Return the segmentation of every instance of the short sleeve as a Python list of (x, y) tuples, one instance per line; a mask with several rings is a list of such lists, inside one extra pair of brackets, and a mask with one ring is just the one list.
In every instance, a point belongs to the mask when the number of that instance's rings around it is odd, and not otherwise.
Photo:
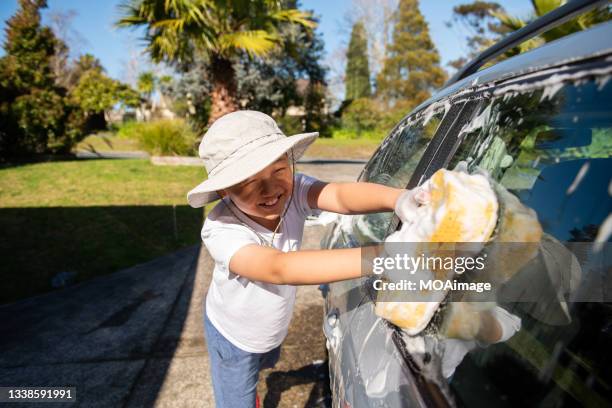
[(321, 210), (316, 208), (312, 208), (308, 205), (308, 201), (307, 199), (309, 190), (312, 185), (319, 180), (313, 177), (300, 173), (296, 173), (296, 177), (294, 189), (294, 195), (295, 203), (296, 207), (301, 215), (305, 218), (309, 216), (317, 216), (321, 214)]
[(250, 244), (261, 244), (256, 236), (246, 228), (238, 225), (230, 224), (225, 225), (217, 223), (210, 223), (206, 220), (202, 229), (201, 234), (203, 242), (214, 261), (233, 278), (229, 270), (229, 264), (232, 256), (241, 248)]

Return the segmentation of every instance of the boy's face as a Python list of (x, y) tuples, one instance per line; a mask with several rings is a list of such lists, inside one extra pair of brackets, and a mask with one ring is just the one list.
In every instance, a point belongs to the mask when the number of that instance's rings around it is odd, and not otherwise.
[(293, 182), (293, 176), (287, 153), (277, 160), (259, 172), (238, 184), (218, 192), (222, 196), (228, 196), (239, 209), (256, 221), (270, 229), (273, 229), (282, 213), (285, 205), (291, 194)]

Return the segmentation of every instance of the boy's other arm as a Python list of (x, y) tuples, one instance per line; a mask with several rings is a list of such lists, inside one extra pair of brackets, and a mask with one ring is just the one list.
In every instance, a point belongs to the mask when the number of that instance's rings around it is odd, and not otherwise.
[(354, 278), (362, 277), (362, 255), (368, 264), (371, 264), (371, 259), (378, 254), (380, 248), (375, 246), (369, 247), (326, 250), (303, 250), (288, 252), (255, 244), (250, 244), (239, 249), (230, 259), (229, 269), (234, 273), (252, 280), (277, 284), (303, 285), (329, 283)]
[(374, 183), (363, 182), (341, 183), (327, 183), (318, 181), (311, 186), (308, 193), (308, 203), (311, 208), (317, 208), (323, 210), (343, 214), (359, 214), (388, 211), (393, 211), (398, 197), (407, 190), (384, 186)]

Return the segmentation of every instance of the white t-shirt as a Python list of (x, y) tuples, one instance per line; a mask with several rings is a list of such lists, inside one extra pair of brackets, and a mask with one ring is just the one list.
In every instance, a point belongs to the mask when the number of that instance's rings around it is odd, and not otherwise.
[[(255, 232), (241, 223), (247, 224), (269, 242), (273, 235), (271, 231), (255, 222), (245, 215), (226, 198), (219, 202), (207, 216), (201, 232), (202, 239), (215, 263), (212, 279), (206, 298), (206, 313), (216, 329), (234, 345), (248, 352), (261, 353), (269, 351), (280, 345), (286, 336), (293, 309), (296, 287), (289, 285), (280, 285), (253, 281), (229, 271), (230, 258), (243, 246), (251, 244), (262, 244)], [(307, 192), (316, 179), (296, 172), (293, 196), (283, 222), (275, 236), (273, 246), (284, 252), (294, 251), (300, 249), (303, 233), (305, 220), (307, 216), (320, 214), (320, 210), (310, 208), (307, 201)], [(227, 208), (226, 204), (232, 207), (234, 214)]]

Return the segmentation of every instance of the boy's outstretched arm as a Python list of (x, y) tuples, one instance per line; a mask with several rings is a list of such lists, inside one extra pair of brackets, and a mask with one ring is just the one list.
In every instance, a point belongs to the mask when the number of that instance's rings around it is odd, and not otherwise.
[(317, 182), (310, 187), (308, 194), (308, 203), (311, 208), (317, 208), (323, 210), (343, 214), (358, 214), (387, 211), (393, 211), (396, 202), (399, 196), (407, 190), (399, 189), (378, 184), (365, 182), (334, 183)]
[(242, 247), (231, 257), (229, 269), (234, 273), (252, 280), (277, 284), (303, 285), (329, 283), (342, 280), (357, 278), (362, 275), (362, 257), (368, 264), (372, 264), (369, 260), (377, 255), (379, 247), (370, 247), (324, 250), (303, 250), (288, 252), (283, 252), (277, 249), (253, 244)]

